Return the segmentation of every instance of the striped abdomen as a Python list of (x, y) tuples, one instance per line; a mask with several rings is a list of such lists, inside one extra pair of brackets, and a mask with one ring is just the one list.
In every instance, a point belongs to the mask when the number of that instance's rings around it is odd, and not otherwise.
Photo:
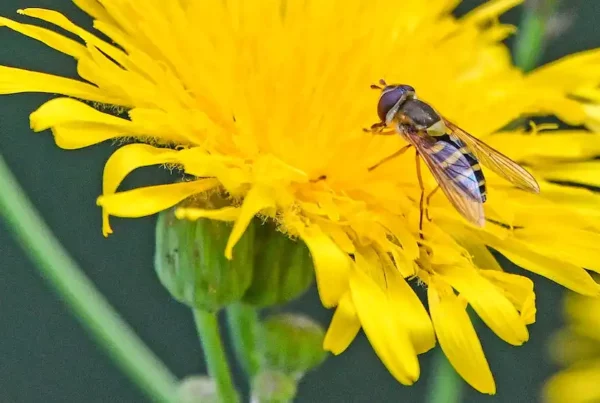
[[(482, 202), (486, 202), (486, 184), (484, 174), (478, 161), (465, 144), (458, 138), (452, 135), (444, 134), (445, 135), (434, 136), (435, 143), (431, 148), (431, 154), (436, 160), (439, 165), (457, 182), (463, 182), (469, 180), (470, 175), (474, 175), (477, 182), (480, 197)], [(469, 166), (464, 165), (465, 159)]]

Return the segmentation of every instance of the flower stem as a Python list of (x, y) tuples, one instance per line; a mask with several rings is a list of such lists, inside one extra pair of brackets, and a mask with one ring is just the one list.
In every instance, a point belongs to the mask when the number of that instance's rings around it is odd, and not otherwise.
[(535, 68), (538, 64), (544, 49), (544, 40), (547, 29), (547, 22), (554, 12), (559, 0), (529, 0), (525, 6), (514, 49), (515, 62), (523, 71), (528, 72)]
[(218, 393), (221, 403), (235, 403), (240, 401), (232, 379), (220, 334), (217, 316), (215, 313), (194, 309), (194, 318), (207, 365), (209, 375), (216, 383)]
[(131, 379), (155, 402), (172, 402), (176, 393), (177, 380), (162, 363), (113, 309), (64, 249), (26, 196), (0, 154), (0, 212), (22, 247), (54, 289), (60, 296), (91, 335), (105, 350)]
[(429, 388), (429, 393), (426, 401), (429, 403), (457, 403), (461, 401), (462, 397), (462, 381), (454, 369), (448, 361), (441, 348), (437, 348), (435, 352), (434, 361), (434, 369), (431, 378), (431, 384)]
[(239, 303), (231, 305), (227, 309), (227, 317), (231, 340), (237, 356), (247, 375), (252, 380), (260, 370), (260, 364), (256, 348), (256, 333), (259, 325), (258, 320), (258, 315), (255, 309), (247, 305)]

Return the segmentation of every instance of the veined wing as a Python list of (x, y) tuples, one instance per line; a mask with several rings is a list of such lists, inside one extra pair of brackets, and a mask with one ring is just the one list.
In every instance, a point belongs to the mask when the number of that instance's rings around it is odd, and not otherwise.
[(464, 142), (479, 162), (521, 189), (536, 193), (540, 191), (538, 183), (533, 176), (522, 167), (501, 153), (466, 132), (456, 125), (444, 118), (445, 125), (449, 128), (453, 135), (457, 137)]
[(413, 145), (424, 161), (442, 190), (454, 207), (469, 221), (479, 226), (483, 226), (485, 222), (483, 207), (483, 201), (478, 182), (474, 172), (469, 163), (460, 150), (451, 143), (443, 141), (437, 141), (433, 138), (423, 134), (412, 134), (404, 133), (407, 140)]

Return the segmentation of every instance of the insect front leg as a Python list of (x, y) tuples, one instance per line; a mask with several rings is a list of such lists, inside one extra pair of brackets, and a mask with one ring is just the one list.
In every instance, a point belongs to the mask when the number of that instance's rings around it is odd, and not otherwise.
[(389, 135), (396, 134), (396, 132), (394, 129), (384, 130), (386, 128), (386, 124), (383, 122), (377, 122), (370, 126), (370, 128), (363, 128), (363, 131), (369, 133), (377, 135)]

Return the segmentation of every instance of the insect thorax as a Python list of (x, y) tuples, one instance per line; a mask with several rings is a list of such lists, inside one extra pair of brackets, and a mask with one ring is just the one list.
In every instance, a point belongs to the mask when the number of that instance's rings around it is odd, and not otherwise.
[(439, 136), (445, 134), (447, 130), (445, 125), (439, 114), (428, 104), (417, 99), (407, 99), (400, 107), (397, 113), (400, 115), (402, 120), (407, 121), (406, 123), (413, 124), (417, 130), (426, 130), (429, 135), (434, 136)]

